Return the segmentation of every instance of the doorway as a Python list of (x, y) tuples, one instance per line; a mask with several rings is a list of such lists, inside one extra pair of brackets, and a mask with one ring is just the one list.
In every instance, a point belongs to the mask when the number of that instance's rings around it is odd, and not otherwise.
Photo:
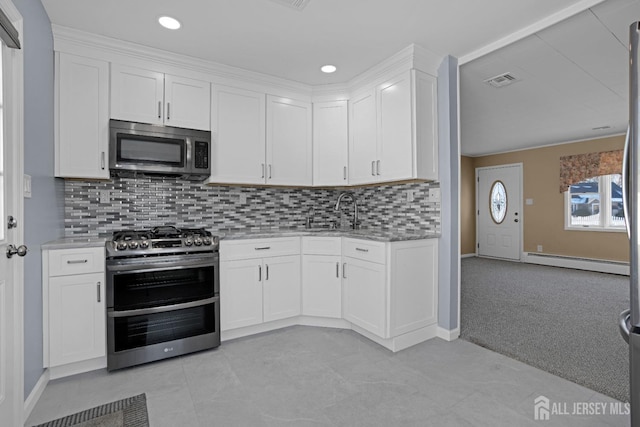
[(521, 198), (522, 190), (522, 164), (512, 164), (510, 165), (476, 168), (476, 231), (476, 250), (478, 256), (497, 258), (520, 261), (522, 251), (522, 202)]

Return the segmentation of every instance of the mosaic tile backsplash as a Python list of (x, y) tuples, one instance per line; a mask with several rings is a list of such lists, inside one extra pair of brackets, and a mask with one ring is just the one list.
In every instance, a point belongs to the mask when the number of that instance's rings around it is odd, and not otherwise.
[[(213, 232), (248, 228), (255, 229), (305, 227), (307, 215), (312, 215), (314, 226), (330, 226), (333, 222), (347, 227), (352, 220), (353, 208), (352, 202), (346, 198), (339, 213), (333, 209), (341, 189), (301, 189), (221, 186), (213, 186), (170, 178), (145, 177), (141, 178), (114, 178), (112, 182), (65, 181), (65, 233), (66, 237), (82, 235), (94, 236), (128, 228), (149, 228), (161, 225), (174, 225), (180, 227), (205, 227)], [(439, 188), (439, 182), (425, 183), (410, 183), (351, 189), (357, 197), (362, 227), (376, 227), (412, 231), (440, 232), (440, 202), (429, 202), (429, 188)], [(109, 202), (101, 203), (101, 192), (109, 191)], [(407, 191), (413, 191), (413, 201), (407, 201)]]

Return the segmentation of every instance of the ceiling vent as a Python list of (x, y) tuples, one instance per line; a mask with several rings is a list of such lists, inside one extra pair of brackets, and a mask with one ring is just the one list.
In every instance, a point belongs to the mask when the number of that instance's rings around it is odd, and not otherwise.
[(509, 73), (504, 73), (494, 77), (484, 80), (484, 82), (494, 87), (499, 88), (509, 85), (515, 82), (521, 80), (515, 76), (511, 73), (507, 72)]
[(271, 1), (282, 5), (295, 10), (302, 11), (307, 5), (310, 1), (311, 0), (271, 0)]

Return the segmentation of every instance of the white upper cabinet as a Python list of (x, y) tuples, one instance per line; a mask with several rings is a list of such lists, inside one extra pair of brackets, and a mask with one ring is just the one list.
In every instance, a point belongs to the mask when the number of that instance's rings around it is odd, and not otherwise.
[(436, 78), (416, 70), (409, 70), (390, 78), (373, 89), (360, 93), (351, 100), (349, 151), (349, 184), (362, 184), (417, 179), (434, 180), (438, 179), (438, 168), (436, 99)]
[(266, 183), (276, 185), (305, 185), (310, 186), (312, 182), (312, 109), (310, 103), (291, 99), (267, 95), (266, 150), (267, 156)]
[(212, 131), (212, 174), (209, 182), (222, 183), (253, 184), (264, 184), (266, 167), (265, 154), (266, 129), (265, 94), (231, 87), (212, 85), (211, 123)]
[(111, 68), (111, 118), (130, 121), (202, 130), (210, 130), (210, 84), (206, 82), (118, 64), (112, 63)]
[(62, 53), (56, 55), (56, 94), (57, 114), (55, 138), (55, 177), (109, 179), (108, 161), (109, 89), (109, 66), (108, 62)]
[(375, 169), (375, 163), (377, 159), (376, 104), (376, 94), (374, 90), (370, 90), (353, 97), (350, 102), (349, 131), (349, 184), (362, 184), (371, 183), (377, 181)]
[(376, 91), (377, 99), (377, 106), (378, 154), (375, 166), (377, 180), (386, 181), (400, 180), (414, 178), (413, 171), (413, 153), (414, 141), (412, 137), (411, 77), (409, 72), (406, 72), (378, 86)]
[(332, 102), (321, 102), (313, 104), (313, 186), (339, 186), (348, 184), (348, 114), (347, 101), (334, 101)]

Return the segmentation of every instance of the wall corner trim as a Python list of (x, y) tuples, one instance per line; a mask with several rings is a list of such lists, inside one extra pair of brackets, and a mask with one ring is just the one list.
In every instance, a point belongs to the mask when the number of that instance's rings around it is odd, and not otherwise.
[(459, 338), (460, 334), (460, 329), (458, 328), (452, 330), (448, 330), (439, 326), (438, 325), (437, 332), (437, 337), (447, 341), (453, 341)]

